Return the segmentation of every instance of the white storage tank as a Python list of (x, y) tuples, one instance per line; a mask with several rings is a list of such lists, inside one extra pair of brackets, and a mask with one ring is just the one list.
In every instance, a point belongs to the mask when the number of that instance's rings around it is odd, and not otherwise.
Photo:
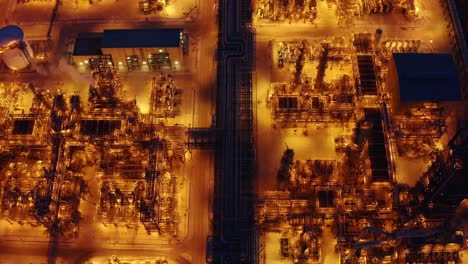
[(24, 37), (24, 32), (20, 27), (13, 25), (9, 25), (0, 29), (0, 56), (3, 61), (7, 67), (13, 70), (20, 70), (25, 68), (29, 66), (31, 62), (31, 58), (33, 57), (33, 52), (30, 46)]

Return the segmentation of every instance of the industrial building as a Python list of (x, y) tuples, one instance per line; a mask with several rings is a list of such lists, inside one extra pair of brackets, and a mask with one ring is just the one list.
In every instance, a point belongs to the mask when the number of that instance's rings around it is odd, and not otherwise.
[(184, 56), (184, 47), (188, 44), (187, 35), (183, 33), (183, 29), (118, 29), (114, 30), (105, 30), (101, 33), (80, 33), (76, 39), (72, 55), (74, 64), (85, 66), (90, 69), (94, 69), (99, 65), (113, 65), (119, 69), (138, 70), (145, 66), (150, 70), (167, 69), (172, 69), (177, 66), (183, 64)]
[[(166, 120), (179, 115), (182, 90), (177, 88), (175, 78), (170, 74), (149, 72), (148, 82), (152, 82), (148, 100), (151, 107), (150, 113), (142, 115), (135, 101), (126, 97), (117, 63), (113, 63), (112, 58), (123, 59), (140, 54), (152, 69), (162, 69), (183, 60), (180, 30), (138, 31), (106, 31), (102, 34), (84, 34), (76, 41), (75, 50), (78, 58), (85, 58), (92, 71), (82, 75), (89, 75), (88, 101), (84, 103), (80, 94), (68, 94), (59, 89), (53, 91), (27, 83), (0, 84), (0, 153), (16, 153), (2, 157), (1, 164), (7, 165), (0, 180), (0, 216), (13, 221), (27, 221), (33, 225), (41, 225), (49, 231), (49, 259), (54, 262), (58, 240), (77, 237), (80, 220), (80, 203), (91, 177), (95, 188), (97, 214), (95, 219), (100, 223), (143, 225), (148, 234), (154, 233), (176, 237), (179, 231), (179, 218), (177, 214), (176, 175), (172, 170), (185, 162), (187, 128), (182, 124), (169, 125)], [(28, 67), (31, 61), (27, 56), (28, 49), (21, 28), (10, 25), (0, 31), (0, 43), (3, 48), (2, 59), (8, 68), (21, 70)], [(98, 172), (90, 175), (83, 173), (83, 158), (93, 154), (92, 162), (98, 167)], [(164, 62), (153, 60), (158, 54), (164, 54)], [(127, 40), (121, 40), (123, 34)]]
[(410, 109), (408, 108), (422, 108), (425, 103), (440, 103), (462, 101), (461, 83), (458, 72), (455, 64), (450, 54), (435, 54), (413, 53), (394, 53), (389, 64), (388, 80), (387, 81), (389, 90), (392, 92), (392, 107), (395, 113), (401, 113)]

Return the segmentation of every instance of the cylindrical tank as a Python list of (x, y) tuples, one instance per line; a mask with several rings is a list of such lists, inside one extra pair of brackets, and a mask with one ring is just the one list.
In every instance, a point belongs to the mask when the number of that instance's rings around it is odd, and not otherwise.
[(13, 25), (9, 25), (0, 29), (0, 56), (3, 61), (7, 67), (13, 70), (20, 70), (25, 68), (30, 65), (33, 52), (28, 42), (24, 37), (24, 32), (20, 27)]

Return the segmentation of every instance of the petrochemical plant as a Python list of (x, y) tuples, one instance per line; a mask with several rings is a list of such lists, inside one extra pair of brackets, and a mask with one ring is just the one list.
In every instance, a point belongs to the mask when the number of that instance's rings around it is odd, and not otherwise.
[[(180, 218), (177, 211), (176, 175), (173, 169), (184, 165), (187, 152), (187, 127), (179, 124), (168, 125), (166, 120), (180, 114), (181, 97), (183, 90), (178, 88), (171, 73), (155, 72), (151, 82), (150, 96), (147, 100), (150, 107), (148, 113), (142, 114), (134, 100), (129, 100), (118, 71), (106, 58), (100, 57), (88, 73), (89, 87), (87, 95), (83, 97), (78, 94), (66, 94), (60, 89), (54, 92), (28, 83), (1, 83), (1, 133), (2, 171), (1, 212), (2, 218), (29, 224), (33, 226), (43, 225), (51, 236), (48, 248), (49, 259), (55, 259), (57, 243), (62, 238), (73, 238), (80, 235), (80, 204), (91, 197), (97, 197), (95, 220), (105, 225), (109, 224), (133, 226), (143, 225), (149, 235), (154, 232), (162, 236), (177, 237)], [(2, 60), (7, 67), (16, 72), (37, 64), (22, 31), (18, 26), (7, 26), (1, 30), (2, 42)], [(93, 167), (96, 174), (90, 175), (82, 170), (86, 167)]]
[[(463, 34), (452, 19), (452, 1), (442, 1), (446, 9), (441, 17), (448, 29), (447, 38), (452, 39), (449, 46), (436, 49), (433, 44), (436, 40), (423, 38), (419, 34), (426, 25), (420, 22), (430, 15), (421, 13), (421, 8), (428, 5), (417, 1), (288, 1), (256, 1), (253, 18), (257, 40), (257, 54), (255, 97), (257, 101), (257, 146), (259, 189), (254, 221), (259, 229), (260, 263), (417, 263), (464, 263), (462, 251), (466, 248), (466, 200), (468, 192), (459, 186), (468, 184), (466, 164), (467, 149), (466, 104), (463, 98), (466, 93), (466, 48)], [(332, 19), (325, 13), (335, 11), (338, 16), (332, 20), (342, 27), (337, 30), (322, 31), (320, 26)], [(380, 15), (398, 21), (398, 25), (381, 27)], [(374, 25), (374, 21), (379, 21), (373, 31), (364, 30), (361, 23)], [(277, 28), (269, 31), (269, 24)]]
[(468, 91), (468, 7), (462, 0), (240, 0), (194, 1), (141, 0), (134, 3), (98, 1), (70, 2), (58, 1), (9, 1), (0, 22), (0, 258), (4, 263), (200, 263), (263, 264), (289, 263), (318, 264), (459, 264), (468, 262)]

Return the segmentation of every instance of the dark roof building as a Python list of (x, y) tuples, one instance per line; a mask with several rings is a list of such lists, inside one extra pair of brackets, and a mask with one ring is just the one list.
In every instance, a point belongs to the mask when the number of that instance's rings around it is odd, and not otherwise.
[(457, 101), (462, 99), (461, 90), (461, 84), (455, 64), (450, 54), (433, 54), (411, 53), (394, 53), (393, 56), (396, 68), (399, 85), (399, 101), (429, 102), (436, 101)]
[(102, 55), (102, 48), (145, 48), (162, 47), (167, 48), (180, 46), (181, 35), (182, 29), (120, 29), (118, 30), (104, 30), (104, 33), (86, 33), (80, 34), (76, 40), (73, 55), (76, 56), (85, 56)]
[(118, 29), (120, 30), (104, 30), (102, 48), (140, 48), (163, 47), (179, 47), (181, 38), (181, 29), (122, 29), (124, 30)]
[(102, 38), (103, 34), (101, 33), (81, 33), (83, 34), (79, 34), (75, 42), (73, 53), (74, 56), (93, 56), (102, 55), (102, 50), (101, 52), (102, 44)]
[(143, 66), (150, 70), (161, 69), (176, 69), (183, 64), (184, 51), (187, 47), (188, 40), (184, 42), (183, 29), (113, 29), (98, 33), (88, 33), (80, 34), (75, 42), (73, 53), (73, 60), (75, 64), (92, 69), (101, 65), (116, 65), (119, 69), (140, 70)]
[(394, 53), (390, 62), (387, 82), (389, 90), (392, 92), (392, 106), (395, 113), (402, 113), (406, 111), (410, 108), (417, 108), (422, 107), (424, 103), (438, 102), (442, 103), (447, 102), (462, 101), (461, 83), (457, 69), (452, 57), (450, 54), (404, 53)]

